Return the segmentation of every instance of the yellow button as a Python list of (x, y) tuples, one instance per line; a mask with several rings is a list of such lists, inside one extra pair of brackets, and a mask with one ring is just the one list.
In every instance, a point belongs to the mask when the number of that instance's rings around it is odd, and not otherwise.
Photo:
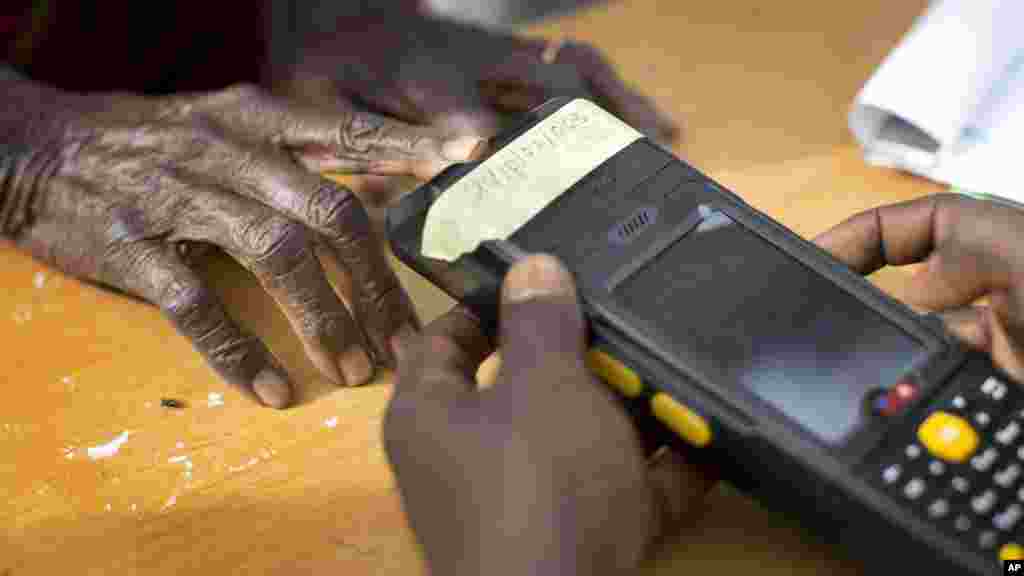
[(999, 557), (1001, 561), (1024, 560), (1024, 547), (1021, 546), (1015, 543), (1007, 543), (1000, 548)]
[(496, 380), (501, 367), (502, 361), (500, 351), (495, 351), (490, 355), (479, 365), (475, 376), (478, 388), (483, 389), (491, 388)]
[(931, 414), (918, 428), (918, 437), (922, 444), (934, 455), (947, 461), (954, 462), (963, 462), (975, 452), (979, 443), (979, 438), (977, 433), (965, 419), (949, 413), (939, 411)]
[(614, 387), (623, 395), (630, 398), (636, 397), (642, 392), (643, 386), (641, 379), (635, 372), (607, 353), (593, 347), (587, 352), (586, 363), (590, 370), (603, 380)]
[(710, 427), (706, 420), (689, 408), (681, 404), (671, 397), (664, 393), (656, 393), (651, 400), (651, 407), (655, 417), (662, 422), (687, 442), (698, 447), (704, 447), (710, 443), (712, 436)]

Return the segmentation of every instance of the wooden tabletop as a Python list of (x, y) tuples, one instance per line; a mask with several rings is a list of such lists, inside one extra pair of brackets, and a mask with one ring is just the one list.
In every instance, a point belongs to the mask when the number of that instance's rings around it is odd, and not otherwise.
[[(154, 309), (67, 278), (0, 243), (0, 393), (11, 397), (0, 403), (0, 575), (53, 574), (198, 574), (331, 573), (351, 575), (424, 573), (402, 514), (378, 439), (380, 417), (387, 400), (390, 374), (361, 389), (337, 390), (315, 372), (281, 314), (252, 278), (228, 261), (213, 259), (203, 266), (233, 314), (268, 342), (299, 382), (299, 405), (282, 413), (257, 407), (225, 387)], [(938, 187), (901, 174), (865, 167), (847, 132), (846, 113), (855, 92), (925, 4), (925, 0), (810, 3), (800, 0), (759, 3), (736, 0), (685, 3), (633, 0), (546, 23), (528, 33), (548, 36), (571, 35), (601, 46), (632, 82), (667, 105), (688, 126), (679, 153), (770, 215), (810, 237), (857, 210), (935, 192)], [(840, 560), (839, 551), (814, 541), (793, 517), (769, 512), (725, 486), (714, 491), (692, 526), (647, 572), (653, 574), (861, 574), (855, 564)], [(400, 273), (427, 321), (444, 311), (451, 301), (402, 268)], [(905, 272), (889, 269), (872, 278), (898, 298)], [(185, 409), (162, 408), (160, 398), (184, 399)]]

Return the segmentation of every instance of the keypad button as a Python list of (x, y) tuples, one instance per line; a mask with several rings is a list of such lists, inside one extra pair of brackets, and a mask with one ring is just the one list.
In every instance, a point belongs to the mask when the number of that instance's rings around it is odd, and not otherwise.
[(589, 368), (600, 378), (615, 388), (626, 397), (631, 398), (639, 396), (644, 386), (642, 380), (633, 370), (611, 355), (597, 348), (591, 348), (586, 355), (586, 362)]
[(971, 526), (971, 522), (969, 518), (964, 515), (959, 515), (953, 524), (956, 530), (961, 532), (965, 532), (969, 530)]
[(991, 531), (985, 531), (979, 534), (979, 546), (984, 549), (988, 549), (994, 547), (997, 540), (997, 536), (995, 532)]
[(905, 452), (906, 457), (911, 460), (915, 460), (920, 456), (921, 452), (920, 447), (915, 444), (911, 444), (906, 447)]
[(985, 380), (981, 386), (982, 393), (991, 398), (997, 401), (1001, 401), (1005, 396), (1008, 390), (1008, 388), (1006, 384), (994, 377), (990, 377)]
[(979, 495), (974, 497), (971, 501), (971, 507), (974, 512), (978, 514), (986, 514), (992, 510), (996, 503), (996, 495), (994, 491), (990, 490), (987, 490)]
[(899, 412), (914, 399), (918, 392), (917, 388), (912, 382), (904, 380), (898, 383), (879, 399), (879, 404), (880, 412), (884, 415), (893, 415)]
[(1017, 449), (1017, 455), (1018, 459), (1024, 460), (1024, 445), (1023, 445)]
[(938, 519), (945, 517), (949, 512), (949, 503), (944, 499), (938, 499), (931, 503), (928, 508), (928, 513), (931, 518)]
[(899, 480), (902, 474), (902, 470), (901, 466), (897, 464), (893, 464), (884, 469), (882, 475), (883, 481), (887, 484), (893, 484)]
[(998, 452), (993, 448), (987, 448), (985, 451), (971, 459), (971, 465), (976, 471), (983, 472), (989, 470), (998, 458)]
[(966, 399), (962, 396), (958, 396), (954, 397), (951, 403), (953, 407), (959, 410), (963, 410), (967, 407), (967, 403)]
[(1020, 501), (1024, 502), (1024, 487), (1023, 487), (1019, 489), (1017, 494)]
[(911, 500), (916, 500), (924, 494), (926, 486), (923, 480), (919, 478), (912, 478), (904, 487), (904, 496)]
[(969, 483), (966, 478), (959, 476), (952, 478), (951, 484), (954, 490), (955, 490), (959, 493), (964, 494), (968, 492), (969, 488)]
[(986, 427), (991, 423), (991, 418), (988, 413), (984, 412), (979, 412), (975, 414), (974, 420), (977, 425), (981, 427)]
[(1021, 467), (1017, 464), (1011, 464), (1004, 469), (994, 474), (993, 479), (997, 485), (1004, 488), (1008, 488), (1014, 484), (1019, 477), (1021, 472)]
[(1017, 524), (1024, 513), (1024, 509), (1017, 503), (1011, 505), (1005, 510), (994, 517), (993, 522), (994, 526), (998, 529), (1004, 531), (1012, 530)]
[(1019, 437), (1021, 429), (1020, 424), (1015, 421), (1010, 421), (995, 434), (996, 441), (1005, 446), (1011, 444)]
[(999, 558), (1001, 561), (1024, 560), (1024, 547), (1012, 542), (1003, 545), (999, 552)]
[(681, 403), (674, 398), (664, 393), (654, 393), (650, 400), (650, 406), (654, 416), (680, 437), (692, 445), (698, 447), (704, 447), (712, 441), (712, 431), (710, 425), (706, 419), (689, 407)]
[(929, 472), (934, 476), (941, 476), (945, 471), (945, 465), (940, 461), (935, 461), (930, 462), (929, 467)]
[(979, 436), (972, 426), (967, 421), (960, 417), (946, 412), (938, 411), (929, 415), (920, 425), (917, 431), (919, 442), (931, 453), (937, 457), (950, 462), (962, 462), (968, 459), (977, 449), (979, 442)]

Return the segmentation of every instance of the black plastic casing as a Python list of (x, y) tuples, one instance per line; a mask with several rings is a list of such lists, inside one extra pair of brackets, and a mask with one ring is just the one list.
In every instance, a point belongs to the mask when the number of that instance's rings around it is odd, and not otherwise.
[[(530, 252), (555, 253), (575, 275), (588, 325), (590, 343), (622, 360), (643, 378), (648, 389), (642, 399), (625, 401), (646, 432), (662, 439), (670, 436), (647, 412), (644, 400), (654, 391), (666, 392), (710, 421), (714, 438), (710, 447), (690, 450), (721, 465), (728, 480), (769, 507), (796, 516), (825, 541), (844, 545), (852, 560), (888, 574), (1001, 574), (994, 552), (981, 553), (970, 543), (938, 528), (878, 484), (877, 472), (882, 456), (914, 439), (914, 430), (934, 405), (994, 374), (1009, 379), (993, 367), (985, 355), (968, 351), (946, 332), (938, 318), (918, 315), (828, 255), (646, 138), (638, 140), (586, 176), (505, 241), (489, 241), (452, 263), (428, 259), (420, 253), (423, 224), (428, 208), (446, 189), (480, 163), (457, 164), (411, 193), (388, 211), (388, 233), (394, 251), (400, 260), (480, 316), (487, 331), (495, 333), (501, 279), (514, 262)], [(701, 363), (649, 337), (643, 327), (647, 321), (607, 296), (615, 285), (700, 223), (691, 216), (698, 207), (720, 212), (849, 293), (924, 344), (928, 358), (913, 370), (921, 392), (914, 404), (896, 418), (866, 426), (837, 447), (823, 443), (774, 408), (741, 391), (717, 383), (696, 368)], [(607, 235), (645, 210), (653, 210), (661, 214), (643, 234), (648, 237), (614, 254), (600, 250)], [(494, 149), (500, 148), (568, 102), (558, 98), (528, 113), (522, 123), (494, 140)], [(670, 179), (670, 184), (657, 185), (657, 178)]]

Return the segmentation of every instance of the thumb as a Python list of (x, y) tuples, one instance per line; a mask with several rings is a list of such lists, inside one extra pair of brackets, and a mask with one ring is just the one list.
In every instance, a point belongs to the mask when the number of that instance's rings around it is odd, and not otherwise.
[(584, 325), (577, 300), (575, 284), (570, 274), (555, 257), (535, 254), (512, 266), (504, 282), (500, 315), (500, 343), (503, 359), (502, 374), (520, 377), (537, 374), (549, 379), (556, 374), (565, 374), (567, 370), (583, 369)]

